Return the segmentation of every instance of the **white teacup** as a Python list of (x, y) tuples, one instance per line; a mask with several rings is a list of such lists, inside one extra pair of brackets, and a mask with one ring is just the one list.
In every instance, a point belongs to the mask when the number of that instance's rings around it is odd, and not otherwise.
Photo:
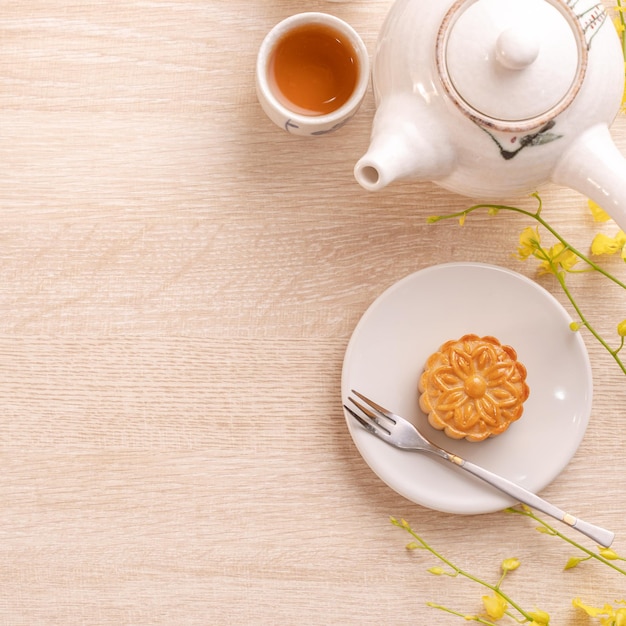
[(294, 15), (278, 23), (266, 36), (258, 53), (256, 71), (256, 88), (259, 101), (266, 114), (276, 125), (293, 134), (309, 136), (320, 136), (337, 130), (349, 121), (359, 108), (366, 94), (369, 82), (370, 64), (366, 47), (357, 32), (348, 24), (335, 16), (318, 12), (308, 12)]

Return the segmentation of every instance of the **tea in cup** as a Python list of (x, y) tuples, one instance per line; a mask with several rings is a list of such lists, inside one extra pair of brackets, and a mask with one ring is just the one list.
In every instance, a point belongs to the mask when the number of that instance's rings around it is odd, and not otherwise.
[(322, 13), (311, 12), (294, 15), (277, 24), (268, 34), (262, 44), (257, 57), (256, 86), (258, 98), (264, 111), (275, 124), (292, 134), (319, 136), (336, 130), (345, 124), (358, 110), (366, 93), (369, 80), (369, 59), (366, 48), (359, 36), (350, 25), (334, 16)]

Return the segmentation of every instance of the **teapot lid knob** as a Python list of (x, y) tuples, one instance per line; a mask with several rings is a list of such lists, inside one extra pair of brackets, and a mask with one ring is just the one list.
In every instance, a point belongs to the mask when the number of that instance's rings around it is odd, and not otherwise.
[(583, 27), (569, 0), (456, 0), (444, 18), (438, 34), (436, 56), (439, 74), (446, 91), (456, 105), (467, 115), (482, 125), (505, 131), (519, 132), (537, 127), (553, 118), (570, 104), (582, 84), (587, 64), (588, 48)]
[(540, 43), (534, 31), (530, 29), (517, 26), (513, 26), (505, 30), (498, 36), (495, 49), (497, 61), (506, 68), (514, 70), (521, 70), (531, 65), (538, 57), (540, 50)]

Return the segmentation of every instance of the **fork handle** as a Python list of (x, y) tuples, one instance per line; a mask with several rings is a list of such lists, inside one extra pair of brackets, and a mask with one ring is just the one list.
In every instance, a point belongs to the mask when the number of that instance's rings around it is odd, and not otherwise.
[(453, 454), (448, 453), (447, 460), (479, 478), (522, 503), (526, 504), (558, 520), (575, 529), (590, 538), (603, 547), (609, 547), (614, 539), (614, 533), (610, 531), (582, 520), (562, 510), (521, 486), (507, 479)]

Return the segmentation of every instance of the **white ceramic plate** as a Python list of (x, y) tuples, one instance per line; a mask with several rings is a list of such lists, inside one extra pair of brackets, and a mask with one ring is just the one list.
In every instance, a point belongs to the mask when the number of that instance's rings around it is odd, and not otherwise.
[[(350, 390), (355, 388), (383, 406), (411, 420), (434, 442), (459, 455), (516, 482), (537, 493), (557, 477), (577, 450), (586, 430), (592, 403), (592, 378), (589, 358), (580, 334), (569, 330), (570, 316), (552, 295), (532, 280), (504, 268), (474, 263), (451, 263), (431, 267), (410, 275), (387, 290), (370, 306), (356, 327), (348, 346), (342, 371), (342, 396), (345, 404)], [(526, 366), (530, 397), (526, 402), (523, 416), (503, 434), (482, 442), (455, 441), (431, 427), (419, 407), (417, 384), (427, 357), (447, 340), (459, 338), (466, 333), (494, 336), (517, 351), (519, 360)], [(377, 439), (346, 414), (346, 420), (354, 442), (367, 464), (388, 486), (411, 501), (432, 509), (459, 514), (473, 514), (493, 512), (515, 504), (513, 500), (460, 469), (420, 453), (401, 451)]]

